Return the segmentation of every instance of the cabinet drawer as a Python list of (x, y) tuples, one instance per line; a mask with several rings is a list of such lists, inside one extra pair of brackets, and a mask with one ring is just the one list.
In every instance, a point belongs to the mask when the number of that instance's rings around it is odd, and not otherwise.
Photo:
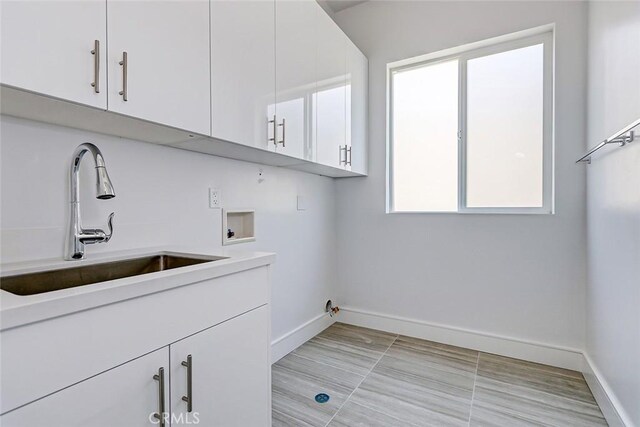
[(187, 336), (267, 303), (269, 298), (269, 268), (265, 266), (226, 276), (200, 282), (142, 297), (132, 299), (4, 331), (0, 335), (3, 368), (1, 373), (1, 414), (118, 365), (177, 341)]

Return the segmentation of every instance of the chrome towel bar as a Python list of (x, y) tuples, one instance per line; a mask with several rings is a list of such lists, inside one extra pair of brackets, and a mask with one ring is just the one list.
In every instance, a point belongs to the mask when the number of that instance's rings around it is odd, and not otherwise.
[(610, 137), (601, 142), (597, 145), (591, 149), (584, 155), (576, 161), (576, 163), (585, 162), (589, 165), (591, 162), (591, 155), (603, 147), (608, 144), (620, 144), (621, 147), (633, 141), (635, 137), (634, 128), (640, 125), (640, 118), (632, 123), (616, 133)]

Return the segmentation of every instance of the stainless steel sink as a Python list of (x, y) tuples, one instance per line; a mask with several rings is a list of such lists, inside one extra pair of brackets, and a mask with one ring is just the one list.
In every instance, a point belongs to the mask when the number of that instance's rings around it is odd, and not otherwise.
[(0, 278), (0, 289), (20, 296), (32, 295), (124, 278), (173, 269), (225, 259), (225, 257), (176, 255), (162, 253), (137, 258), (52, 270), (4, 277)]

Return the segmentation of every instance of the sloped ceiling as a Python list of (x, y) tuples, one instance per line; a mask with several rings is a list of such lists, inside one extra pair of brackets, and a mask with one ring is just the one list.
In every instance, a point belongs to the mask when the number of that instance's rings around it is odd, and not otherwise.
[(332, 12), (338, 12), (347, 8), (352, 7), (365, 2), (369, 0), (325, 0), (326, 4), (334, 11)]

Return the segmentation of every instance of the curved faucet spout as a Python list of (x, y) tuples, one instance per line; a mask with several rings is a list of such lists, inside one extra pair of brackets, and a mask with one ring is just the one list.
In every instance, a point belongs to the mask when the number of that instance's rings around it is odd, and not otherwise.
[(96, 174), (96, 197), (99, 199), (109, 199), (115, 197), (115, 192), (112, 184), (107, 172), (104, 158), (98, 147), (91, 143), (83, 143), (76, 148), (73, 155), (70, 173), (71, 185), (71, 202), (79, 202), (79, 171), (82, 158), (87, 152), (91, 153), (95, 164)]
[(98, 147), (90, 143), (83, 143), (77, 147), (73, 154), (70, 172), (70, 224), (67, 242), (66, 254), (65, 258), (68, 260), (75, 260), (84, 258), (85, 246), (87, 244), (100, 243), (109, 241), (112, 235), (112, 224), (113, 212), (110, 216), (108, 222), (110, 233), (106, 234), (103, 230), (97, 229), (83, 229), (81, 225), (79, 186), (79, 173), (81, 161), (83, 157), (87, 152), (91, 153), (95, 164), (96, 174), (96, 197), (99, 199), (110, 199), (115, 197), (115, 192), (107, 171), (105, 162), (102, 154)]

